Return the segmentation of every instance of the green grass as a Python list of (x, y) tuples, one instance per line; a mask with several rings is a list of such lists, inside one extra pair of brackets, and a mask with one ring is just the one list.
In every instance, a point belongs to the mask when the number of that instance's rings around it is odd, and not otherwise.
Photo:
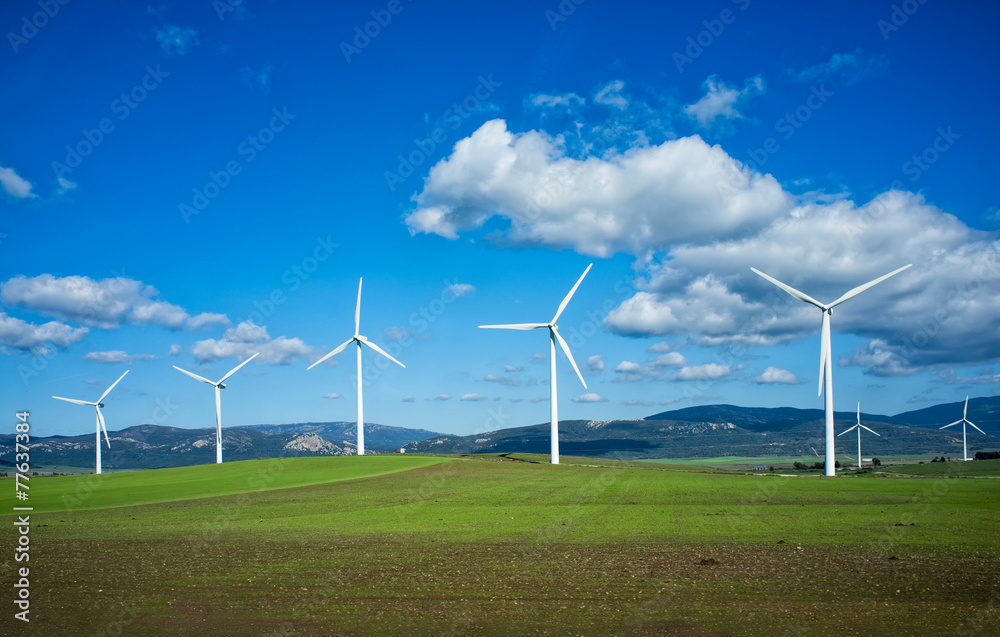
[[(369, 477), (429, 466), (443, 462), (444, 458), (429, 456), (376, 456), (358, 457), (345, 457), (339, 462), (330, 462), (330, 458), (310, 457), (244, 461), (156, 470), (67, 476), (42, 476), (30, 479), (31, 505), (38, 511), (82, 510), (129, 506), (212, 497), (265, 490), (290, 488)], [(12, 485), (0, 494), (0, 506), (7, 510), (16, 505)]]
[[(362, 458), (305, 458), (290, 460), (261, 488), (271, 460), (111, 475), (95, 487), (82, 506), (67, 511), (58, 505), (79, 486), (74, 476), (32, 481), (32, 592), (38, 634), (94, 634), (120, 618), (124, 635), (473, 635), (611, 635), (954, 634), (966, 620), (985, 624), (984, 634), (997, 634), (1000, 503), (993, 480), (867, 476), (807, 479), (677, 470), (645, 462), (608, 466), (598, 459), (567, 459), (558, 467), (536, 462), (536, 457), (453, 459), (417, 456), (370, 456)], [(237, 491), (212, 497), (214, 487)], [(4, 481), (6, 505), (13, 485)]]
[(883, 466), (879, 471), (883, 473), (896, 473), (916, 476), (993, 477), (1000, 477), (1000, 460), (963, 461), (938, 462), (937, 463), (927, 462), (923, 464), (914, 464)]

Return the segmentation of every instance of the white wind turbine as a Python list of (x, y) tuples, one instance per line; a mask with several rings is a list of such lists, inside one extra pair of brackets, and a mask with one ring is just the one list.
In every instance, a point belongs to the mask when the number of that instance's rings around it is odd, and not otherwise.
[(566, 342), (558, 332), (557, 321), (584, 278), (593, 265), (589, 264), (584, 272), (560, 304), (553, 318), (547, 323), (535, 323), (492, 325), (480, 325), (479, 328), (526, 330), (545, 328), (549, 329), (550, 339), (550, 399), (551, 453), (550, 460), (552, 464), (559, 464), (558, 415), (556, 365), (556, 341), (559, 344), (585, 388), (587, 386)]
[(825, 476), (835, 476), (835, 464), (834, 449), (835, 443), (834, 426), (831, 339), (830, 321), (833, 308), (879, 283), (912, 266), (908, 264), (890, 273), (850, 290), (832, 303), (824, 304), (754, 268), (750, 269), (797, 299), (815, 306), (823, 312), (821, 339), (821, 350), (818, 394), (824, 394), (825, 412)]
[(860, 418), (860, 403), (858, 403), (857, 424), (846, 430), (840, 434), (838, 434), (838, 437), (848, 433), (853, 430), (857, 429), (858, 433), (857, 435), (858, 439), (858, 468), (862, 468), (861, 443), (861, 427), (877, 436), (881, 437), (879, 434), (861, 423)]
[(96, 412), (96, 465), (95, 474), (102, 474), (100, 438), (101, 431), (103, 430), (106, 442), (110, 450), (110, 442), (108, 438), (105, 422), (101, 410), (104, 406), (103, 401), (117, 384), (131, 371), (127, 370), (106, 390), (96, 402), (90, 402), (76, 399), (72, 399), (55, 396), (52, 398), (76, 404), (95, 406)]
[(944, 426), (939, 429), (943, 429), (955, 425), (962, 423), (963, 427), (963, 460), (966, 461), (970, 460), (967, 453), (966, 432), (966, 424), (970, 425), (986, 436), (985, 432), (973, 423), (967, 419), (968, 400), (970, 399), (967, 397), (963, 413), (963, 418), (960, 420)]
[(173, 367), (179, 371), (197, 380), (214, 386), (215, 390), (215, 399), (217, 420), (216, 451), (216, 463), (222, 463), (222, 444), (221, 421), (221, 399), (220, 390), (226, 388), (224, 382), (233, 375), (233, 374), (260, 354), (260, 351), (244, 361), (224, 375), (219, 381), (215, 382), (183, 369), (174, 365)]
[(353, 336), (335, 349), (312, 364), (306, 369), (311, 369), (342, 351), (353, 342), (357, 344), (357, 446), (358, 455), (364, 455), (363, 406), (362, 379), (362, 345), (366, 346), (404, 368), (403, 364), (359, 333), (360, 321), (360, 310), (362, 283), (363, 278), (359, 278), (359, 284), (355, 316), (355, 331)]

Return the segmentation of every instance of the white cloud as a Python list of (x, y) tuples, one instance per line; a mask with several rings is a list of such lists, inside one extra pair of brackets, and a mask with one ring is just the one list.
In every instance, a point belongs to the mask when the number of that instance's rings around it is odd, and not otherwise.
[(539, 94), (530, 95), (528, 102), (532, 105), (536, 107), (556, 109), (559, 108), (570, 110), (577, 106), (581, 106), (585, 104), (586, 100), (575, 93), (559, 94)]
[(706, 94), (696, 102), (685, 107), (684, 112), (701, 126), (707, 128), (720, 118), (724, 120), (742, 119), (744, 117), (737, 108), (751, 97), (764, 92), (765, 88), (763, 80), (759, 75), (746, 80), (743, 89), (739, 90), (729, 87), (715, 76), (708, 77), (704, 83)]
[(650, 364), (655, 368), (672, 368), (681, 367), (688, 364), (688, 360), (684, 356), (677, 352), (671, 352), (671, 353), (660, 355)]
[(157, 298), (160, 293), (153, 287), (138, 281), (121, 277), (96, 281), (85, 276), (54, 277), (50, 273), (33, 277), (16, 276), (0, 284), (0, 295), (4, 304), (22, 307), (43, 315), (106, 329), (115, 329), (126, 323), (141, 325), (153, 324), (173, 329), (181, 329), (189, 315), (181, 308)]
[(77, 188), (77, 183), (69, 180), (61, 176), (57, 177), (58, 188), (54, 191), (57, 196), (62, 195), (73, 189)]
[(520, 385), (519, 379), (515, 377), (505, 376), (500, 376), (492, 374), (488, 374), (483, 380), (509, 386), (516, 386)]
[(648, 352), (653, 353), (664, 353), (672, 351), (673, 347), (669, 343), (665, 341), (661, 341), (654, 344), (647, 349)]
[(395, 326), (384, 329), (384, 336), (389, 340), (401, 340), (410, 335), (410, 331), (406, 328)]
[(231, 321), (225, 314), (204, 312), (186, 319), (186, 328), (193, 331), (198, 331), (207, 329), (215, 325), (230, 325)]
[(402, 398), (401, 401), (411, 403), (415, 402), (415, 398), (411, 395), (407, 395)]
[(595, 393), (586, 393), (572, 399), (574, 402), (581, 403), (586, 403), (607, 402), (607, 399)]
[(27, 351), (37, 355), (50, 352), (49, 344), (64, 349), (74, 343), (82, 341), (90, 331), (84, 327), (75, 328), (68, 325), (52, 321), (40, 325), (28, 322), (8, 315), (4, 312), (0, 312), (0, 345), (10, 347), (18, 350)]
[(180, 55), (184, 55), (191, 48), (200, 44), (198, 37), (198, 32), (192, 27), (186, 27), (182, 28), (175, 25), (168, 24), (156, 30), (155, 36), (160, 45), (162, 52), (167, 55), (175, 54)]
[(537, 363), (546, 361), (548, 357), (542, 353), (536, 353), (532, 355), (532, 362)]
[(547, 396), (542, 396), (544, 397), (538, 397), (531, 400), (531, 403), (534, 403), (547, 402), (551, 399)]
[(513, 365), (509, 364), (504, 366), (504, 372), (518, 372), (524, 369), (524, 365)]
[(455, 283), (447, 287), (447, 291), (456, 297), (470, 296), (475, 293), (476, 289), (473, 285), (465, 283)]
[(652, 401), (647, 401), (635, 399), (629, 399), (631, 400), (624, 401), (620, 404), (627, 406), (652, 406), (656, 403)]
[(442, 401), (446, 401), (450, 400), (451, 396), (447, 394), (440, 394), (433, 399), (435, 400)]
[(0, 187), (8, 194), (19, 199), (33, 198), (38, 196), (31, 192), (32, 188), (32, 184), (18, 175), (13, 169), (5, 167), (0, 167)]
[(268, 340), (269, 336), (265, 327), (255, 325), (252, 321), (244, 321), (236, 326), (226, 330), (224, 334), (224, 339), (236, 343), (260, 343)]
[(667, 141), (658, 146), (631, 149), (626, 154), (582, 160), (567, 157), (553, 138), (536, 131), (516, 135), (508, 131), (504, 120), (492, 120), (455, 145), (453, 153), (432, 168), (422, 193), (416, 196), (417, 207), (405, 219), (412, 233), (431, 233), (453, 239), (462, 231), (480, 228), (492, 216), (504, 217), (511, 223), (496, 240), (516, 244), (570, 247), (584, 254), (607, 257), (617, 252), (643, 254), (687, 241), (719, 240), (757, 230), (791, 208), (792, 199), (772, 177), (755, 173), (730, 157), (718, 146), (710, 146), (697, 136)]
[(794, 373), (784, 369), (771, 366), (768, 366), (763, 372), (755, 377), (756, 384), (788, 384), (793, 385), (801, 382)]
[(653, 362), (642, 364), (629, 361), (623, 361), (616, 366), (614, 371), (622, 375), (621, 379), (627, 382), (636, 382), (649, 379), (657, 379), (661, 377), (666, 369), (680, 367), (687, 365), (688, 361), (684, 356), (676, 352), (658, 356)]
[(91, 352), (84, 355), (83, 359), (87, 361), (108, 364), (130, 363), (136, 360), (151, 360), (155, 358), (152, 354), (129, 355), (125, 352), (121, 350), (113, 350), (111, 351), (105, 351)]
[(244, 321), (237, 326), (227, 330), (222, 339), (208, 339), (196, 342), (191, 349), (192, 354), (198, 362), (210, 362), (231, 357), (246, 359), (259, 351), (260, 355), (254, 360), (260, 364), (281, 366), (291, 364), (311, 354), (313, 350), (300, 339), (280, 336), (272, 340), (263, 326), (257, 326), (249, 321)]
[(489, 399), (481, 394), (475, 393), (468, 393), (460, 396), (460, 401), (485, 401)]
[(730, 366), (721, 365), (714, 363), (708, 363), (701, 365), (684, 367), (674, 374), (669, 377), (669, 380), (678, 382), (684, 381), (718, 380), (730, 375), (732, 372)]
[(852, 53), (834, 53), (828, 61), (810, 66), (800, 71), (787, 70), (785, 74), (796, 80), (806, 82), (820, 82), (835, 79), (846, 85), (851, 85), (884, 71), (888, 66), (888, 61), (886, 57), (881, 55), (866, 57), (859, 48)]
[(323, 398), (328, 399), (337, 399), (341, 398), (341, 394), (337, 393), (329, 393), (325, 395), (324, 394)]
[(620, 80), (613, 80), (598, 90), (594, 97), (594, 102), (615, 108), (621, 110), (627, 109), (629, 105), (629, 99), (621, 94), (624, 87), (624, 82)]
[(602, 355), (594, 355), (587, 358), (587, 366), (589, 371), (597, 373), (603, 372), (605, 368), (605, 363), (604, 359)]
[(178, 344), (171, 344), (167, 356), (177, 356), (181, 354), (183, 350), (182, 346)]

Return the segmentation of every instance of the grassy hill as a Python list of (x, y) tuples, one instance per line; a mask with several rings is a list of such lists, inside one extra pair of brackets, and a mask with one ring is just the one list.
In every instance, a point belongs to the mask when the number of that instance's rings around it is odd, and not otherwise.
[[(671, 470), (656, 466), (553, 466), (516, 456), (469, 459), (405, 456), (272, 459), (106, 476), (45, 477), (31, 480), (32, 624), (22, 634), (261, 635), (500, 635), (541, 633), (553, 635), (842, 635), (940, 634), (978, 626), (981, 634), (995, 634), (1000, 625), (991, 605), (1000, 560), (1000, 509), (995, 480), (948, 477), (888, 477), (786, 478)], [(0, 507), (15, 506), (12, 483), (0, 483)], [(85, 504), (67, 511), (64, 496), (77, 497), (90, 486)]]

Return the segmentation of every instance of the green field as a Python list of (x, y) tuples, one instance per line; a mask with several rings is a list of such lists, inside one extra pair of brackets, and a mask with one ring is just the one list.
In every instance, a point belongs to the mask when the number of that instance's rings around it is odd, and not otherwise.
[[(575, 459), (557, 467), (516, 455), (508, 457), (456, 458), (393, 456), (279, 459), (109, 475), (44, 477), (31, 481), (31, 625), (13, 621), (11, 608), (0, 622), (3, 634), (74, 635), (860, 635), (1000, 634), (1000, 481), (947, 475), (918, 477), (860, 476), (803, 479), (670, 469), (654, 464)], [(17, 505), (11, 479), (0, 482), (4, 512)], [(2, 567), (10, 592), (14, 577), (12, 560)], [(8, 530), (3, 546), (14, 547), (15, 537)]]

